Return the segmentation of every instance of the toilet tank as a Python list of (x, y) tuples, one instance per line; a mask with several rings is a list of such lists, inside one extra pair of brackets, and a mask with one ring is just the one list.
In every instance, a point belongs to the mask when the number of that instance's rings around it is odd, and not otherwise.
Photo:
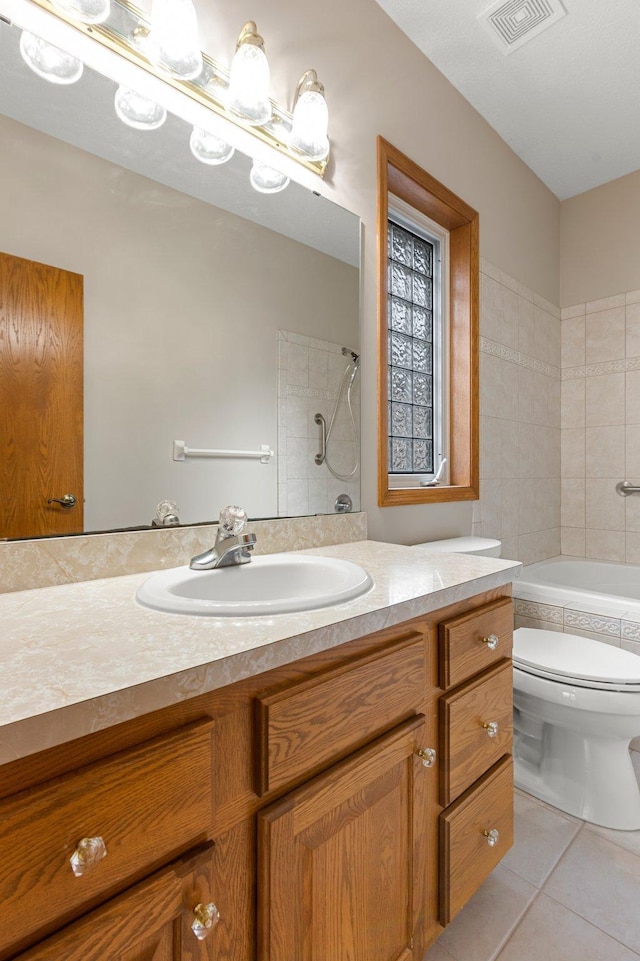
[(463, 536), (422, 543), (413, 546), (423, 547), (430, 552), (445, 553), (462, 553), (485, 556), (501, 557), (501, 540), (474, 536)]

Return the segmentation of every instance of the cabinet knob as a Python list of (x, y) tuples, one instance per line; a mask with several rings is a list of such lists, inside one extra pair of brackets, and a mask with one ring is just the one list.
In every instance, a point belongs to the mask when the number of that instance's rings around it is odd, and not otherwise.
[(417, 755), (421, 758), (423, 766), (428, 768), (432, 767), (436, 760), (436, 753), (435, 749), (429, 748), (423, 749), (417, 749)]
[(203, 940), (208, 936), (215, 925), (219, 922), (220, 918), (219, 912), (215, 904), (211, 903), (205, 904), (199, 903), (194, 909), (194, 914), (195, 918), (192, 923), (191, 927), (195, 935), (198, 940)]
[(488, 846), (493, 847), (498, 843), (499, 839), (499, 831), (496, 829), (491, 829), (489, 830), (483, 830), (483, 836), (487, 837), (487, 842)]
[(492, 633), (487, 636), (481, 638), (482, 642), (486, 645), (488, 649), (492, 651), (496, 649), (499, 643), (499, 639), (497, 635)]
[(78, 844), (70, 860), (71, 867), (75, 876), (79, 877), (83, 875), (90, 869), (102, 860), (107, 854), (106, 846), (102, 837), (97, 836), (93, 837), (83, 838)]
[(492, 721), (482, 723), (482, 727), (486, 730), (488, 737), (492, 738), (496, 737), (499, 731), (499, 726), (498, 722)]

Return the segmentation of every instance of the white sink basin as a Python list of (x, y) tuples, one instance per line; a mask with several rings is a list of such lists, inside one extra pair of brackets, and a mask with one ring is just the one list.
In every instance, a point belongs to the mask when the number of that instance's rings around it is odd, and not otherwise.
[(246, 616), (271, 615), (316, 609), (336, 605), (357, 598), (372, 588), (373, 580), (365, 570), (350, 561), (310, 555), (277, 554), (255, 557), (250, 563), (208, 571), (196, 571), (183, 567), (158, 572), (147, 579), (137, 590), (136, 599), (141, 605), (165, 612), (206, 616)]

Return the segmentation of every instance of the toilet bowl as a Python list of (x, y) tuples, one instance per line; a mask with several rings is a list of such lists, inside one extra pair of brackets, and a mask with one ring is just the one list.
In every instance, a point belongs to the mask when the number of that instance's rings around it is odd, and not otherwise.
[(593, 823), (618, 830), (640, 830), (640, 790), (630, 757), (629, 746), (631, 739), (640, 735), (640, 656), (592, 639), (546, 630), (519, 628), (514, 633), (514, 750), (516, 786), (566, 812)]
[(484, 556), (500, 557), (502, 544), (500, 540), (475, 536), (462, 536), (428, 542), (414, 545), (434, 553), (461, 553)]

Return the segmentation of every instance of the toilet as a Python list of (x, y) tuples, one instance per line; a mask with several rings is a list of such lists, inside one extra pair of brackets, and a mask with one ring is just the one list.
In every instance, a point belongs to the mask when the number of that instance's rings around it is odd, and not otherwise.
[(462, 536), (418, 544), (414, 546), (423, 548), (433, 553), (461, 553), (484, 556), (500, 557), (502, 544), (500, 540), (491, 538), (472, 536)]
[(538, 629), (518, 628), (514, 633), (513, 662), (514, 672), (514, 750), (516, 787), (570, 814), (604, 827), (621, 830), (640, 830), (640, 791), (629, 753), (630, 740), (640, 735), (640, 656), (599, 641), (570, 634)]

